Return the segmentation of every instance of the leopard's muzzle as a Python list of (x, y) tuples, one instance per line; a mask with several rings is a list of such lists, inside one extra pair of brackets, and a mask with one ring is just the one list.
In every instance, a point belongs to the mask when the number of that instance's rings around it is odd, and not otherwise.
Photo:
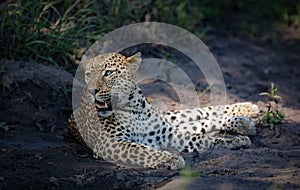
[(99, 116), (102, 117), (108, 117), (114, 113), (118, 98), (116, 97), (118, 96), (112, 96), (109, 94), (101, 95), (97, 95), (96, 93), (95, 98), (95, 105)]

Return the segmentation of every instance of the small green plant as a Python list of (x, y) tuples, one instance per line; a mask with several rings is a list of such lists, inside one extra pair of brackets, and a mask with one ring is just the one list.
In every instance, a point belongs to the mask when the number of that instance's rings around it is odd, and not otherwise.
[(274, 83), (271, 83), (271, 88), (270, 93), (268, 92), (262, 92), (258, 95), (264, 96), (268, 96), (270, 102), (271, 101), (275, 101), (273, 102), (278, 103), (278, 101), (281, 101), (282, 103), (282, 99), (281, 97), (277, 95), (277, 89), (274, 85)]
[(180, 175), (188, 179), (193, 179), (199, 177), (203, 176), (202, 175), (202, 171), (201, 171), (198, 169), (187, 167), (185, 167), (180, 170)]
[(177, 189), (187, 189), (190, 184), (195, 180), (198, 178), (202, 177), (203, 175), (202, 171), (196, 168), (192, 168), (187, 166), (188, 167), (185, 167), (181, 169), (180, 169), (179, 173), (183, 180), (183, 182), (177, 186), (176, 190)]
[(270, 127), (272, 129), (273, 129), (277, 126), (275, 125), (282, 123), (285, 118), (285, 114), (284, 114), (283, 110), (277, 111), (279, 110), (275, 110), (275, 111), (271, 109), (271, 105), (270, 104), (267, 106), (267, 110), (264, 111), (264, 118), (266, 122)]
[(267, 96), (269, 101), (266, 107), (266, 109), (261, 111), (262, 113), (262, 117), (259, 122), (261, 125), (268, 126), (272, 129), (275, 129), (276, 126), (284, 121), (286, 117), (285, 114), (283, 110), (279, 110), (279, 107), (278, 103), (283, 101), (281, 97), (277, 95), (277, 89), (274, 85), (274, 83), (271, 83), (271, 87), (270, 92), (263, 92), (258, 95), (265, 96)]

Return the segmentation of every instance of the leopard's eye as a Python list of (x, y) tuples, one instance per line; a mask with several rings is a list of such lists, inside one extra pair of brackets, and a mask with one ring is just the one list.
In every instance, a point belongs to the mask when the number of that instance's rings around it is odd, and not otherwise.
[(115, 71), (112, 70), (106, 70), (104, 74), (105, 78), (106, 77), (110, 75)]
[(85, 77), (90, 78), (91, 78), (91, 73), (90, 72), (86, 72), (85, 75)]

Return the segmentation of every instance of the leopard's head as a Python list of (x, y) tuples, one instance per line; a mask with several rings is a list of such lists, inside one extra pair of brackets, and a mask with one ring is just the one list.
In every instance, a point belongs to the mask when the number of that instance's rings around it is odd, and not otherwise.
[(141, 61), (141, 54), (137, 53), (130, 57), (126, 57), (118, 53), (109, 53), (107, 54), (102, 54), (98, 56), (87, 61), (85, 68), (85, 80), (87, 87), (87, 93), (89, 94), (89, 98), (95, 105), (97, 110), (100, 117), (107, 117), (111, 115), (115, 110), (117, 104), (122, 104), (126, 99), (135, 87), (135, 83), (134, 80), (136, 72)]

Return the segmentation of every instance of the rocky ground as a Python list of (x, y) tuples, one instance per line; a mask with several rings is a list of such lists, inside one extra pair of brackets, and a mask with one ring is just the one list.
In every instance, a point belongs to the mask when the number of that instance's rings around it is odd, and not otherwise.
[[(249, 149), (227, 150), (223, 149), (211, 150), (201, 154), (190, 154), (184, 155), (187, 162), (188, 168), (180, 171), (156, 170), (142, 170), (119, 168), (105, 161), (94, 159), (91, 152), (83, 147), (70, 141), (66, 129), (67, 116), (72, 112), (70, 92), (72, 88), (73, 76), (62, 69), (47, 65), (24, 62), (16, 62), (1, 60), (0, 65), (1, 87), (0, 112), (0, 189), (168, 189), (296, 189), (300, 188), (300, 88), (300, 45), (293, 42), (286, 42), (281, 46), (274, 46), (266, 42), (249, 42), (238, 39), (217, 38), (207, 43), (216, 58), (223, 73), (227, 90), (228, 102), (250, 101), (259, 105), (260, 109), (265, 109), (266, 99), (258, 95), (261, 91), (268, 91), (271, 82), (274, 82), (283, 101), (283, 109), (288, 119), (273, 130), (268, 127), (259, 127), (256, 135), (251, 137), (253, 144)], [(149, 96), (165, 100), (167, 107), (171, 108), (178, 103), (161, 83), (153, 81), (149, 84), (144, 84), (145, 93)], [(201, 76), (193, 75), (193, 64), (188, 63), (184, 57), (173, 55), (171, 57), (177, 65), (185, 70), (198, 87), (200, 91), (205, 89), (207, 85)], [(204, 103), (209, 100), (209, 91), (198, 98)], [(155, 56), (161, 58), (157, 52), (148, 51), (143, 54), (148, 57)]]

